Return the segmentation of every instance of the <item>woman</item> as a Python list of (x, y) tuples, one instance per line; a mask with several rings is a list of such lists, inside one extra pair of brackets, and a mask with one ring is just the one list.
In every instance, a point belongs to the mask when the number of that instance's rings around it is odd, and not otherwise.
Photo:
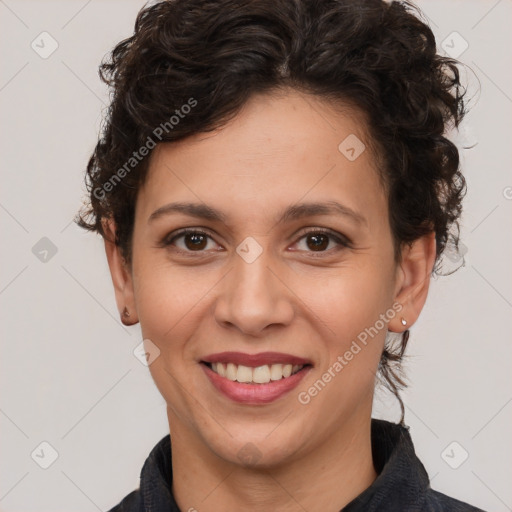
[(139, 12), (133, 36), (119, 43), (100, 71), (114, 93), (106, 125), (88, 165), (89, 208), (82, 212), (78, 224), (103, 235), (119, 311), (125, 325), (141, 324), (148, 369), (167, 404), (170, 433), (156, 445), (142, 469), (140, 486), (111, 511), (222, 511), (226, 510), (277, 511), (473, 511), (478, 509), (432, 490), (426, 472), (416, 456), (403, 416), (400, 424), (371, 419), (372, 401), (378, 375), (400, 400), (400, 364), (410, 331), (424, 306), (432, 273), (437, 269), (445, 248), (458, 243), (457, 228), (465, 188), (456, 147), (443, 136), (450, 125), (458, 126), (464, 115), (463, 91), (455, 61), (436, 55), (434, 35), (406, 3), (375, 1), (239, 0), (178, 0), (155, 3)]

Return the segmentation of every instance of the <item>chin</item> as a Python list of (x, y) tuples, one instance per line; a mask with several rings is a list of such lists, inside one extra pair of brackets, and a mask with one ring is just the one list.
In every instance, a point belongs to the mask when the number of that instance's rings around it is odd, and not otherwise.
[[(280, 437), (276, 436), (270, 439), (267, 433), (251, 436), (246, 432), (236, 437), (218, 441), (210, 445), (210, 449), (218, 456), (228, 462), (245, 468), (264, 469), (274, 468), (289, 461), (300, 447), (300, 441), (297, 436), (290, 434)], [(294, 439), (293, 446), (290, 441)]]

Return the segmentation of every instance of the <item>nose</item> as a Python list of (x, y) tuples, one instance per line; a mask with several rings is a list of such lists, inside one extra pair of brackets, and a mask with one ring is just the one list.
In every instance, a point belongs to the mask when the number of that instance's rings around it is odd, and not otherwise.
[(278, 265), (273, 264), (267, 256), (268, 251), (264, 250), (262, 254), (254, 261), (249, 263), (235, 254), (232, 268), (222, 281), (223, 283), (215, 304), (214, 315), (217, 322), (224, 327), (230, 326), (236, 328), (242, 333), (253, 336), (260, 336), (267, 333), (274, 326), (285, 326), (290, 324), (294, 316), (293, 294), (283, 278), (279, 274)]

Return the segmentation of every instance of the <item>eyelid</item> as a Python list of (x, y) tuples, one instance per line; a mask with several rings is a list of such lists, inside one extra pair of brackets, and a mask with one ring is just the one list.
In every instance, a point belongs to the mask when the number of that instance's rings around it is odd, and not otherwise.
[[(316, 227), (307, 227), (302, 229), (293, 236), (296, 240), (294, 245), (307, 235), (320, 233), (327, 235), (337, 243), (343, 247), (352, 248), (352, 243), (350, 239), (344, 235), (328, 228)], [(200, 234), (208, 237), (219, 245), (216, 241), (212, 232), (205, 228), (199, 227), (186, 227), (172, 232), (164, 237), (159, 245), (162, 247), (170, 246), (178, 238), (190, 234)], [(331, 253), (332, 249), (328, 251), (305, 251), (309, 253), (321, 255)], [(179, 252), (190, 254), (198, 254), (205, 253), (208, 251), (185, 251), (178, 249)]]
[(297, 241), (301, 239), (305, 236), (309, 234), (315, 234), (319, 233), (323, 234), (328, 235), (342, 245), (348, 247), (352, 247), (352, 241), (346, 236), (340, 233), (329, 228), (315, 227), (307, 227), (298, 232), (295, 236), (299, 237)]
[[(215, 235), (212, 234), (212, 232), (205, 228), (197, 227), (199, 228), (191, 227), (187, 227), (172, 232), (164, 236), (159, 245), (165, 247), (170, 245), (178, 238), (188, 234), (197, 234), (204, 235), (215, 241), (214, 239)], [(181, 251), (184, 252), (188, 252), (192, 253), (193, 251)], [(205, 252), (203, 251), (197, 251), (200, 252)]]

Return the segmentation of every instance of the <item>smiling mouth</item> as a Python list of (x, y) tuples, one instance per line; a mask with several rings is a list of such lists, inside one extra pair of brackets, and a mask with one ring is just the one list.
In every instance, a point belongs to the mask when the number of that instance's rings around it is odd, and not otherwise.
[(251, 367), (229, 363), (216, 362), (212, 363), (202, 361), (201, 363), (206, 365), (214, 372), (220, 376), (232, 381), (236, 381), (240, 383), (251, 384), (267, 384), (270, 382), (285, 379), (303, 370), (303, 369), (312, 366), (309, 364), (302, 365), (280, 364), (264, 365), (256, 367)]

